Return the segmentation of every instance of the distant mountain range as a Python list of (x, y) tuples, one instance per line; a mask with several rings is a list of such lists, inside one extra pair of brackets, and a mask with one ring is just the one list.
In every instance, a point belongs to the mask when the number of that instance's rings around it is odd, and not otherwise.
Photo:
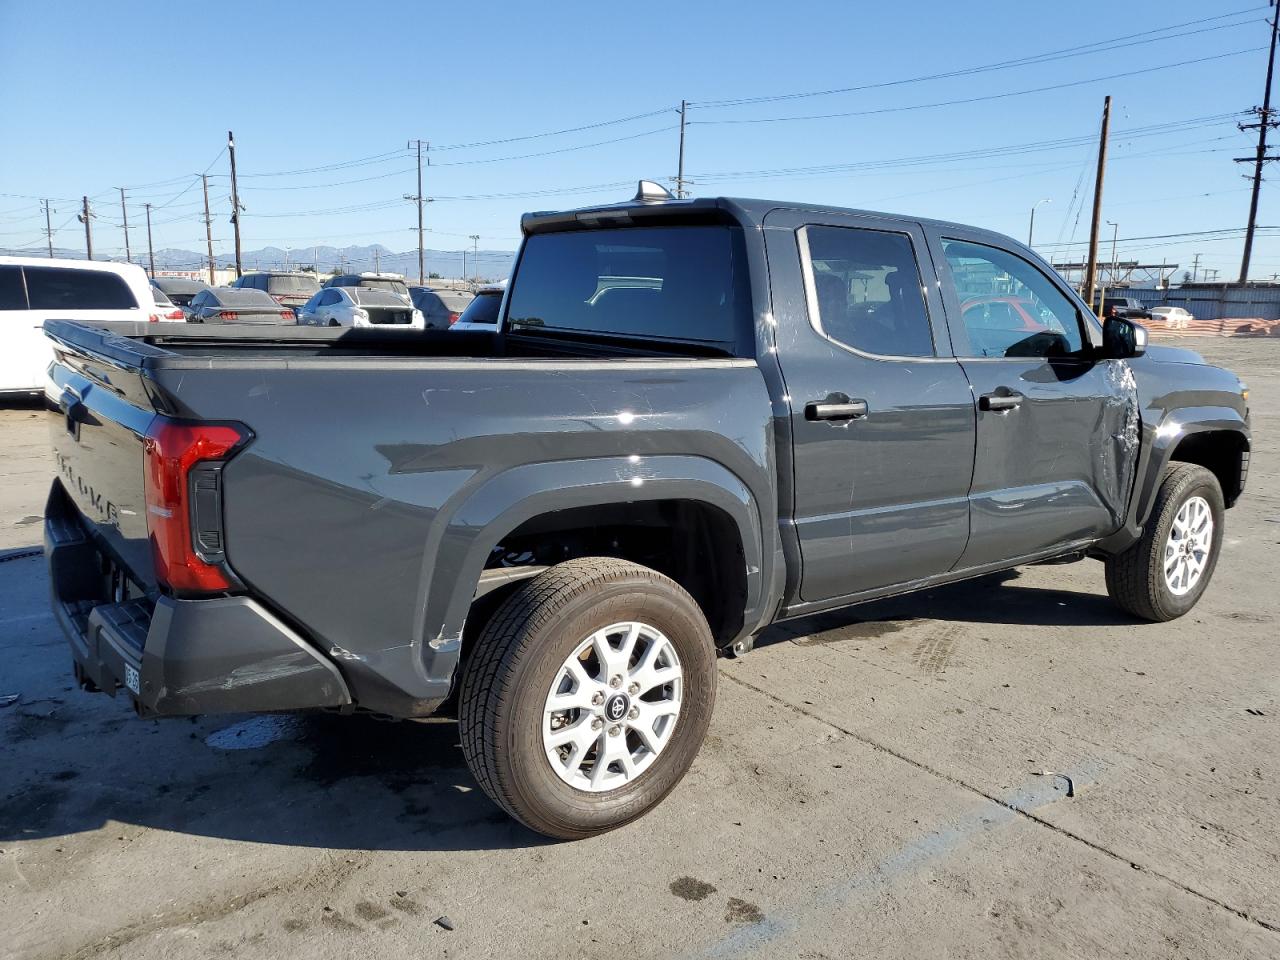
[[(379, 244), (365, 246), (313, 246), (285, 249), (272, 246), (244, 251), (241, 259), (245, 271), (313, 266), (322, 274), (336, 269), (352, 272), (375, 271), (399, 273), (414, 281), (418, 273), (418, 250), (394, 252)], [(475, 255), (470, 251), (426, 249), (424, 253), (426, 271), (446, 278), (479, 277), (484, 280), (496, 280), (507, 276), (514, 260), (514, 251), (479, 249)], [(155, 251), (156, 270), (187, 270), (204, 268), (207, 262), (205, 254), (191, 250), (167, 248)], [(84, 259), (84, 250), (54, 248), (55, 257)], [(147, 268), (148, 260), (145, 249), (132, 251), (132, 262)], [(215, 261), (218, 267), (234, 267), (234, 255), (216, 254)], [(28, 256), (39, 255), (30, 249), (14, 250), (0, 248), (0, 254)]]

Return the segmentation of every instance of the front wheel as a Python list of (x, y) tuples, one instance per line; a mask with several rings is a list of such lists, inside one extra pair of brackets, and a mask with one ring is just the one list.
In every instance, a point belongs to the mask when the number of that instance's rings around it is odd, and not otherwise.
[(1208, 585), (1216, 566), (1224, 531), (1224, 501), (1217, 477), (1203, 466), (1187, 463), (1175, 463), (1166, 471), (1141, 539), (1126, 551), (1106, 560), (1106, 582), (1110, 597), (1124, 610), (1143, 619), (1159, 622), (1178, 618), (1194, 607)]
[(493, 613), (465, 664), (460, 694), (459, 721), (464, 756), (473, 775), (492, 800), (530, 829), (559, 839), (577, 839), (608, 831), (636, 819), (660, 802), (685, 775), (706, 734), (716, 694), (715, 651), (710, 631), (700, 608), (677, 583), (651, 569), (614, 558), (584, 558), (563, 562), (523, 584)]

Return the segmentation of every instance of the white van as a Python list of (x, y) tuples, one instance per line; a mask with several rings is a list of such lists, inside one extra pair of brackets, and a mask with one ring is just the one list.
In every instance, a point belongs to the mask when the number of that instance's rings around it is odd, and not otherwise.
[(43, 334), (42, 326), (45, 319), (158, 321), (160, 317), (144, 271), (136, 265), (94, 261), (0, 256), (0, 395), (38, 393), (44, 390), (46, 371), (53, 358), (51, 344)]

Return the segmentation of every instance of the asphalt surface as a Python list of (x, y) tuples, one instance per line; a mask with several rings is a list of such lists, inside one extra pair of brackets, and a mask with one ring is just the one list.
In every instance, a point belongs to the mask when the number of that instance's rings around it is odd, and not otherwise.
[[(656, 811), (630, 827), (584, 843), (552, 844), (509, 822), (479, 791), (463, 765), (454, 726), (318, 716), (137, 721), (124, 701), (74, 690), (65, 643), (49, 615), (41, 560), (0, 555), (0, 694), (21, 696), (0, 710), (0, 957), (348, 957), (358, 950), (383, 957), (1253, 957), (1280, 957), (1280, 688), (1276, 620), (1280, 613), (1280, 488), (1275, 457), (1280, 416), (1280, 341), (1182, 340), (1242, 374), (1252, 387), (1255, 445), (1249, 490), (1229, 516), (1224, 551), (1212, 586), (1193, 614), (1168, 625), (1135, 624), (1107, 602), (1100, 563), (1042, 566), (775, 628), (748, 658), (720, 663), (720, 697), (709, 739), (686, 780)], [(0, 409), (0, 549), (35, 547), (50, 469), (41, 410)]]

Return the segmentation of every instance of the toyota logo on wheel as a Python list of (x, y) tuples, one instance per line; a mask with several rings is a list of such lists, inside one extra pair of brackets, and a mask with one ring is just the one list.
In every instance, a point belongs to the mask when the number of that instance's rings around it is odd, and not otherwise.
[(629, 705), (627, 695), (619, 693), (615, 695), (608, 700), (605, 706), (605, 713), (608, 719), (612, 722), (620, 721), (628, 712)]

